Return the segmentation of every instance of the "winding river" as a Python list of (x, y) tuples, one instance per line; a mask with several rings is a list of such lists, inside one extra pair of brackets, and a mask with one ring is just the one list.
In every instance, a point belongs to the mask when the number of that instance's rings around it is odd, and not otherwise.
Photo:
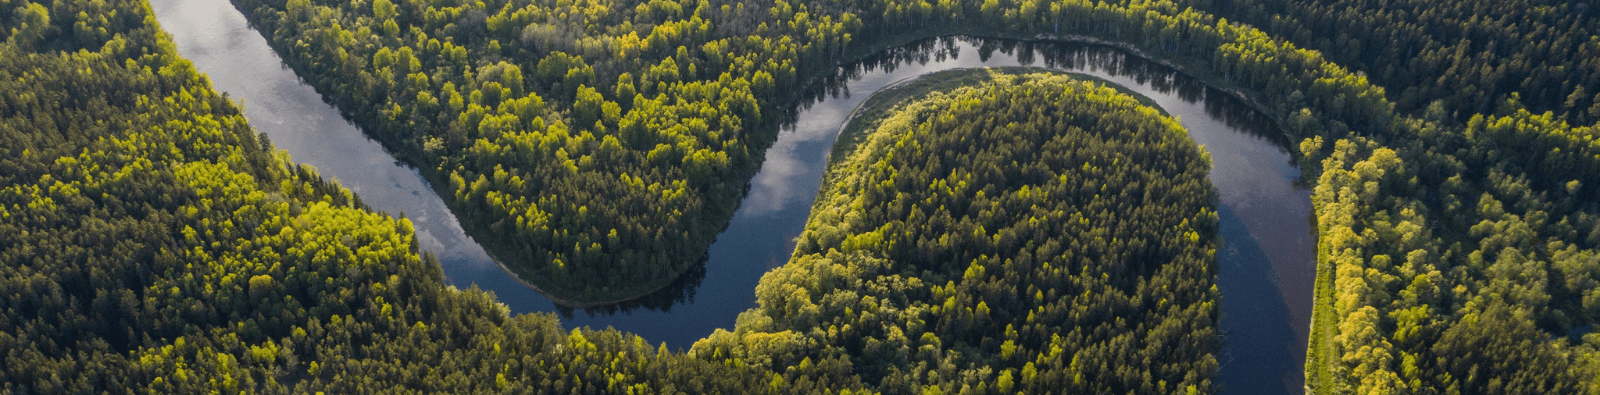
[(734, 218), (710, 249), (707, 261), (672, 287), (631, 305), (579, 311), (561, 308), (504, 273), (461, 226), (417, 170), (399, 162), (326, 103), (316, 91), (297, 77), (230, 3), (220, 0), (151, 0), (158, 19), (175, 40), (180, 54), (209, 76), (217, 89), (244, 103), (248, 120), (277, 146), (354, 191), (372, 208), (412, 219), (422, 248), (439, 256), (449, 284), (464, 288), (475, 286), (495, 293), (515, 313), (560, 312), (565, 326), (613, 327), (682, 349), (717, 328), (731, 328), (738, 313), (755, 306), (754, 288), (763, 273), (787, 261), (815, 198), (831, 147), (843, 120), (867, 95), (897, 81), (948, 69), (993, 66), (1031, 66), (1094, 75), (1147, 96), (1180, 121), (1213, 158), (1210, 180), (1219, 190), (1222, 244), (1218, 253), (1225, 342), (1219, 358), (1224, 393), (1301, 393), (1315, 269), (1309, 193), (1301, 186), (1285, 140), (1272, 123), (1232, 97), (1163, 66), (1104, 46), (952, 38), (928, 39), (887, 50), (871, 58), (839, 69), (838, 73), (814, 84), (812, 99), (804, 101), (781, 130)]

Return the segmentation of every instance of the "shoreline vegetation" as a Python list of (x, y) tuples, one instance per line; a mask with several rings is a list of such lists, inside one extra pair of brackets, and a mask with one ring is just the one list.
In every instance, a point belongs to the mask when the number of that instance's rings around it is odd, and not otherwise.
[(882, 388), (960, 388), (980, 392), (1152, 393), (1209, 392), (1218, 366), (1216, 263), (1216, 198), (1206, 177), (1207, 157), (1171, 117), (1114, 88), (1066, 74), (1019, 68), (1002, 70), (971, 69), (937, 74), (919, 84), (902, 85), (914, 97), (897, 102), (863, 137), (863, 142), (830, 166), (808, 224), (789, 263), (765, 275), (757, 289), (759, 307), (742, 314), (734, 331), (719, 330), (690, 349), (697, 354), (747, 355), (758, 349), (792, 349), (787, 358), (806, 358), (825, 365), (845, 354), (863, 381), (884, 383)]
[[(615, 330), (563, 329), (554, 314), (509, 315), (509, 310), (484, 291), (446, 286), (436, 257), (419, 253), (411, 222), (363, 207), (350, 191), (292, 159), (250, 128), (239, 107), (222, 95), (177, 52), (143, 1), (25, 3), (22, 16), (0, 13), (7, 26), (23, 26), (0, 39), (0, 175), (0, 315), (0, 348), (9, 352), (0, 365), (0, 393), (366, 393), (584, 392), (599, 388), (654, 393), (734, 393), (765, 386), (774, 375), (670, 352)], [(80, 10), (108, 16), (86, 29), (61, 31), (50, 25), (48, 15), (74, 15)]]
[(605, 312), (626, 311), (642, 307), (647, 308), (660, 308), (664, 304), (657, 299), (670, 299), (664, 305), (680, 302), (687, 298), (686, 293), (687, 289), (698, 285), (700, 278), (688, 278), (697, 275), (703, 277), (703, 273), (695, 273), (693, 267), (668, 284), (640, 295), (625, 296), (618, 299), (591, 301), (566, 300), (560, 295), (545, 291), (536, 284), (520, 275), (491, 255), (490, 259), (507, 275), (522, 285), (533, 290), (554, 303), (563, 317), (569, 317), (572, 311), (581, 309), (590, 312)]
[[(617, 276), (578, 276), (582, 278), (567, 278), (574, 284), (587, 284), (597, 278), (607, 279), (612, 285), (603, 285), (598, 289), (589, 285), (582, 285), (583, 289), (572, 288), (551, 279), (555, 277), (545, 268), (534, 265), (515, 264), (507, 266), (522, 279), (537, 285), (545, 293), (560, 295), (562, 299), (572, 301), (581, 301), (585, 303), (592, 303), (596, 300), (608, 300), (627, 299), (649, 294), (675, 279), (677, 274), (681, 273), (680, 269), (687, 269), (686, 262), (697, 262), (697, 260), (685, 258), (669, 259), (669, 261), (680, 262), (670, 266), (677, 267), (663, 275), (653, 275), (641, 281), (634, 281), (627, 285), (616, 285), (630, 282), (612, 279)], [(376, 130), (381, 130), (386, 127), (386, 123), (371, 121), (385, 117), (374, 113), (371, 109), (371, 105), (362, 105), (359, 99), (353, 102), (348, 97), (343, 100), (335, 100), (335, 105), (343, 110), (348, 107), (360, 108), (364, 107), (374, 115), (364, 116), (352, 113), (351, 119), (359, 124), (372, 135), (382, 142), (399, 156), (408, 161), (422, 160), (426, 163), (428, 155), (420, 155), (417, 143), (423, 138), (412, 137), (412, 144), (402, 144), (394, 140), (396, 137), (391, 135), (392, 131), (370, 132)], [(346, 92), (337, 89), (331, 90), (327, 89), (324, 82), (320, 82), (315, 76), (320, 75), (317, 71), (304, 63), (309, 60), (293, 54), (307, 55), (303, 49), (291, 50), (283, 46), (282, 38), (268, 33), (287, 21), (282, 19), (282, 15), (278, 15), (278, 22), (262, 25), (268, 21), (273, 21), (272, 16), (251, 12), (246, 12), (250, 17), (251, 23), (269, 35), (269, 41), (284, 57), (290, 65), (300, 71), (300, 75), (309, 75), (314, 77), (307, 80), (320, 91), (329, 95), (325, 97), (336, 98), (345, 96)], [(797, 77), (809, 81), (814, 81), (818, 78), (826, 78), (829, 74), (834, 65), (873, 55), (875, 52), (858, 50), (854, 47), (845, 47), (836, 43), (830, 45), (837, 46), (835, 54), (826, 54), (821, 57), (829, 60), (819, 62), (815, 61), (800, 65), (790, 65), (786, 72), (782, 66), (767, 75), (775, 75), (793, 82)], [(915, 40), (923, 38), (956, 34), (975, 34), (979, 36), (990, 36), (1016, 38), (1027, 40), (1037, 40), (1039, 37), (1020, 36), (1001, 31), (984, 30), (980, 29), (976, 30), (964, 26), (952, 29), (936, 29), (918, 34), (906, 35), (902, 37), (892, 33), (885, 34), (888, 40), (874, 44), (869, 44), (869, 47), (883, 47), (898, 41)], [(782, 108), (786, 107), (783, 103), (793, 103), (806, 100), (809, 93), (787, 92), (770, 92), (770, 95), (762, 95), (750, 96), (758, 101), (764, 102), (762, 111), (769, 113), (783, 113)], [(459, 184), (454, 191), (440, 191), (442, 196), (448, 197), (459, 194), (473, 182), (470, 178), (470, 174), (460, 182), (447, 183), (445, 169), (440, 167), (419, 166), (437, 189), (443, 189), (447, 185), (454, 185)], [(519, 244), (526, 244), (526, 241), (512, 240), (506, 240), (502, 237), (486, 237), (482, 238), (486, 247), (501, 251), (504, 256), (507, 252), (514, 256), (529, 256), (520, 252), (532, 247), (535, 251), (544, 247), (533, 246), (515, 246)], [(642, 65), (635, 59), (633, 66), (621, 65), (615, 67), (623, 67), (610, 73), (613, 74), (628, 74), (627, 79), (635, 80), (629, 84), (623, 84), (615, 85), (616, 89), (623, 89), (623, 85), (628, 85), (628, 91), (638, 93), (646, 93), (652, 91), (646, 86), (638, 86), (644, 79), (643, 71), (637, 73), (625, 71), (628, 67), (641, 67), (648, 68), (652, 74), (660, 70), (657, 66)], [(731, 204), (721, 205), (726, 213), (701, 217), (714, 223), (723, 224), (731, 217), (732, 209), (737, 207), (737, 200), (742, 197), (744, 188), (738, 188), (740, 192), (735, 195), (729, 195), (722, 197)], [(534, 111), (530, 113), (519, 114), (524, 122), (527, 118), (537, 116), (543, 122), (549, 122), (553, 129), (556, 123), (565, 122), (571, 123), (572, 119), (562, 118), (564, 114), (553, 111)], [(608, 103), (618, 104), (617, 111), (632, 110), (627, 104), (628, 98), (619, 96), (613, 99), (608, 95), (608, 90), (597, 87), (595, 92), (601, 95), (593, 98), (598, 99), (601, 107)], [(484, 221), (480, 221), (472, 214), (474, 210), (468, 208), (462, 217), (464, 224), (478, 229), (477, 233), (501, 235), (504, 232), (492, 232), (484, 228)], [(813, 30), (825, 27), (835, 30), (834, 34), (838, 34), (837, 30), (855, 25), (855, 21), (840, 20), (830, 21), (811, 20), (807, 23), (818, 24)], [(703, 223), (690, 227), (702, 235), (693, 238), (708, 242), (717, 232), (713, 229), (720, 229), (720, 226), (703, 226)], [(762, 132), (751, 135), (755, 140), (750, 141), (755, 144), (745, 146), (744, 151), (758, 151), (764, 149), (764, 145), (771, 144), (770, 137), (757, 137), (766, 132)], [(1118, 45), (1114, 42), (1101, 41), (1087, 36), (1062, 36), (1065, 40), (1076, 42), (1084, 42), (1115, 46), (1127, 49), (1128, 47)], [(539, 102), (558, 107), (561, 99), (557, 97), (552, 97), (547, 91), (545, 95), (539, 95), (535, 87), (530, 86), (526, 89), (538, 98)], [(508, 41), (501, 43), (508, 47), (520, 45), (525, 50), (517, 50), (518, 56), (526, 56), (525, 49), (530, 46), (529, 39), (525, 37), (518, 41)], [(378, 19), (368, 18), (364, 19), (374, 24), (371, 29), (355, 31), (344, 29), (336, 29), (334, 34), (347, 34), (351, 32), (369, 32), (384, 33), (376, 26)], [(763, 118), (767, 123), (749, 128), (755, 131), (770, 129), (776, 129), (777, 125), (772, 122), (779, 122), (780, 117), (769, 117)], [(750, 161), (751, 167), (742, 167), (743, 171), (750, 174), (732, 177), (738, 179), (745, 179), (754, 174), (754, 170), (760, 161), (759, 155)], [(624, 263), (613, 262), (602, 266), (609, 266), (614, 269), (621, 267), (644, 267), (657, 266), (652, 264)], [(258, 6), (264, 3), (242, 0), (236, 4), (242, 9), (249, 11), (254, 4)], [(674, 55), (670, 57), (678, 61), (671, 63), (693, 63), (698, 65), (705, 60), (699, 59), (681, 60), (682, 56)], [(497, 15), (497, 17), (520, 18), (530, 18), (539, 12), (535, 12), (525, 15), (515, 14)], [(585, 77), (584, 81), (592, 83), (597, 81), (603, 83), (608, 80), (609, 75), (600, 77)], [(488, 217), (493, 218), (502, 218), (496, 221), (504, 222), (504, 218), (519, 217), (514, 211), (500, 215)], [(553, 264), (558, 268), (564, 267), (573, 261), (558, 259), (554, 261), (545, 261)], [(576, 134), (585, 127), (581, 122), (570, 126), (572, 134)], [(580, 237), (577, 241), (575, 251), (581, 251), (586, 249), (584, 239)], [(769, 70), (779, 63), (770, 63), (763, 66), (758, 63), (756, 69)], [(603, 232), (596, 230), (594, 236), (587, 239), (591, 245), (595, 245), (594, 241), (601, 239), (598, 234)], [(782, 53), (786, 51), (796, 53), (807, 52), (797, 47), (790, 49), (783, 49), (776, 52)], [(418, 37), (425, 39), (438, 39), (440, 34), (429, 35), (425, 33)], [(560, 87), (563, 82), (572, 85), (574, 81), (567, 81), (562, 78), (556, 78), (556, 86)], [(346, 10), (352, 12), (350, 15), (360, 15), (370, 10)], [(460, 49), (478, 50), (482, 48), (462, 47), (465, 43), (454, 47)], [(748, 16), (750, 11), (738, 10), (733, 13)], [(642, 53), (650, 52), (647, 46), (636, 49)], [(680, 75), (686, 74), (685, 66), (678, 66)], [(419, 120), (413, 119), (405, 122), (409, 124), (421, 124)], [(435, 95), (429, 95), (437, 100), (444, 100), (443, 96)], [(552, 249), (545, 252), (558, 255), (563, 254)], [(575, 67), (590, 67), (590, 65), (580, 62)], [(1164, 59), (1152, 57), (1149, 59), (1160, 62), (1166, 62)], [(751, 79), (762, 71), (757, 71), (748, 75)], [(452, 202), (453, 207), (459, 207), (454, 199), (445, 199)], [(734, 82), (741, 82), (743, 78), (735, 75)], [(505, 54), (514, 50), (504, 48), (501, 53)], [(591, 140), (590, 145), (599, 141), (597, 132), (595, 140)], [(468, 127), (467, 136), (472, 137), (470, 124)], [(1134, 48), (1135, 54), (1143, 56), (1143, 53)], [(755, 69), (751, 69), (747, 67), (743, 72), (750, 73)], [(540, 210), (535, 210), (539, 214), (551, 214)], [(348, 85), (350, 81), (342, 80), (339, 83)], [(397, 69), (397, 72), (404, 71), (417, 71), (406, 69)], [(471, 84), (456, 84), (455, 86), (464, 87)], [(628, 114), (619, 113), (615, 116), (624, 117)], [(514, 174), (507, 177), (513, 180), (517, 178)], [(612, 129), (619, 128), (620, 124), (612, 125)], [(403, 18), (406, 16), (397, 14), (393, 17)], [(556, 57), (565, 57), (570, 56), (564, 53)], [(668, 78), (668, 82), (682, 77)], [(458, 55), (452, 54), (446, 54), (446, 58)], [(573, 89), (573, 86), (567, 86), (561, 89)], [(358, 65), (364, 63), (359, 60), (354, 60)], [(774, 58), (769, 58), (774, 62), (782, 59)], [(756, 60), (763, 59), (760, 57), (754, 57), (750, 59)], [(406, 100), (396, 100), (396, 105)], [(796, 32), (806, 29), (790, 29)], [(403, 48), (406, 40), (400, 40)], [(348, 63), (351, 61), (341, 60), (340, 63)], [(481, 179), (489, 174), (480, 174)], [(441, 38), (450, 39), (449, 34)], [(531, 64), (536, 62), (530, 61), (522, 64)], [(493, 173), (485, 169), (482, 173)], [(525, 259), (514, 259), (518, 261), (529, 261)], [(731, 44), (737, 46), (737, 39)], [(676, 85), (662, 85), (670, 88)], [(578, 212), (587, 206), (580, 206)], [(419, 16), (413, 14), (410, 18), (415, 18)], [(503, 116), (505, 108), (500, 108)], [(721, 10), (726, 14), (730, 10)], [(729, 42), (725, 39), (717, 42)], [(452, 60), (459, 64), (461, 60)], [(685, 79), (681, 82), (693, 82)], [(666, 93), (669, 89), (657, 93)], [(730, 158), (737, 159), (738, 154)], [(427, 77), (427, 72), (420, 74)], [(792, 10), (787, 12), (796, 12), (800, 10)], [(515, 196), (516, 194), (503, 195), (506, 196)], [(353, 36), (359, 39), (360, 34)], [(569, 94), (568, 99), (575, 97)], [(434, 85), (438, 85), (438, 81), (434, 81)], [(478, 125), (478, 129), (482, 129), (482, 125)], [(510, 55), (503, 55), (509, 57), (517, 57)], [(733, 68), (728, 71), (738, 71)], [(537, 273), (547, 273), (541, 276)], [(725, 55), (732, 56), (733, 52)], [(513, 11), (507, 7), (506, 11)], [(341, 41), (348, 41), (348, 39), (341, 39)], [(403, 12), (405, 9), (396, 9)], [(736, 133), (743, 136), (745, 133)], [(682, 16), (687, 14), (674, 14)], [(550, 44), (557, 47), (561, 45)], [(667, 24), (672, 27), (677, 25)], [(447, 39), (444, 43), (450, 43)], [(787, 61), (781, 64), (789, 64)], [(546, 151), (545, 156), (550, 155)], [(486, 200), (494, 200), (492, 197)], [(689, 57), (694, 58), (695, 54)], [(658, 48), (655, 52), (660, 52)], [(656, 147), (661, 148), (661, 144)], [(564, 239), (569, 237), (559, 237)], [(528, 10), (519, 10), (523, 12)], [(651, 32), (655, 34), (660, 32)], [(666, 83), (662, 82), (657, 85)], [(757, 81), (753, 79), (749, 81)]]
[[(1332, 344), (1329, 350), (1307, 352), (1328, 359), (1332, 368), (1308, 371), (1311, 385), (1334, 385), (1313, 391), (1382, 391), (1386, 388), (1514, 388), (1527, 391), (1560, 391), (1592, 386), (1579, 379), (1600, 367), (1590, 356), (1600, 340), (1560, 343), (1559, 334), (1597, 321), (1589, 283), (1600, 265), (1585, 263), (1600, 243), (1597, 202), (1573, 199), (1600, 183), (1600, 145), (1593, 127), (1570, 127), (1558, 115), (1529, 112), (1516, 95), (1497, 90), (1474, 96), (1477, 106), (1435, 93), (1399, 92), (1408, 103), (1433, 101), (1437, 105), (1395, 107), (1384, 88), (1370, 83), (1365, 74), (1378, 70), (1351, 70), (1332, 63), (1319, 53), (1207, 12), (1212, 5), (1175, 1), (1129, 4), (1067, 0), (1048, 3), (1049, 10), (1027, 1), (941, 3), (925, 10), (919, 3), (894, 1), (837, 7), (806, 3), (734, 8), (709, 3), (692, 7), (635, 7), (633, 30), (559, 30), (562, 25), (526, 24), (529, 40), (500, 42), (560, 48), (559, 41), (540, 41), (547, 31), (600, 44), (665, 39), (665, 47), (642, 46), (638, 53), (662, 64), (618, 65), (614, 70), (659, 70), (669, 57), (678, 71), (725, 70), (754, 78), (763, 67), (775, 71), (774, 87), (784, 87), (889, 43), (950, 34), (1032, 39), (1079, 35), (1138, 51), (1245, 99), (1276, 120), (1293, 142), (1305, 178), (1313, 187), (1320, 243), (1329, 243), (1328, 263), (1319, 264), (1319, 276), (1333, 276), (1335, 297), (1318, 299), (1338, 322), (1318, 321), (1314, 344)], [(1457, 326), (1486, 315), (1491, 325), (1528, 336), (1527, 359), (1494, 358), (1473, 344), (1489, 344), (1486, 333)], [(1536, 261), (1555, 262), (1506, 288), (1488, 288), (1490, 262), (1514, 263), (1531, 255)], [(1515, 227), (1531, 218), (1561, 218), (1510, 244), (1469, 231), (1481, 221)], [(501, 7), (495, 17), (537, 21), (548, 10), (518, 6)], [(1525, 289), (1523, 301), (1554, 300), (1558, 305), (1509, 306), (1505, 289)], [(782, 112), (781, 98), (755, 94), (765, 114)], [(1438, 224), (1407, 235), (1406, 242), (1396, 242), (1395, 225)], [(1444, 57), (1434, 50), (1427, 58), (1445, 64), (1481, 64), (1480, 60)], [(683, 28), (720, 23), (712, 36), (685, 35)], [(795, 53), (791, 68), (776, 70), (761, 64), (785, 64), (783, 59), (758, 56)], [(1462, 212), (1472, 201), (1517, 209)], [(1582, 112), (1587, 100), (1575, 92), (1568, 114)], [(324, 45), (322, 59), (339, 50), (360, 48)], [(596, 22), (617, 17), (603, 12), (582, 17)], [(1551, 66), (1544, 63), (1502, 63), (1515, 67)], [(326, 28), (294, 29), (295, 34), (310, 34)], [(766, 145), (754, 140), (744, 147), (758, 151)], [(1452, 17), (1484, 11), (1455, 9)], [(752, 54), (751, 63), (725, 62)], [(688, 56), (668, 55), (675, 44)], [(1563, 281), (1526, 282), (1553, 276)], [(1352, 172), (1374, 166), (1384, 172)], [(1516, 377), (1509, 372), (1544, 372)], [(638, 88), (639, 73), (627, 85)], [(1541, 100), (1536, 108), (1557, 108)], [(1428, 192), (1448, 188), (1447, 196)], [(1500, 372), (1484, 376), (1473, 369)], [(610, 57), (602, 49), (594, 59)]]
[[(1079, 0), (741, 4), (731, 1), (590, 3), (360, 1), (329, 6), (304, 0), (235, 2), (297, 73), (395, 154), (418, 166), (476, 234), (491, 235), (533, 267), (584, 282), (565, 291), (592, 298), (690, 268), (731, 213), (785, 112), (801, 82), (893, 42), (957, 33), (1019, 38), (1075, 35), (1126, 45), (1246, 98), (1283, 126), (1313, 192), (1319, 251), (1319, 308), (1308, 381), (1316, 393), (1600, 393), (1600, 319), (1600, 127), (1600, 55), (1586, 6), (1515, 0), (1484, 6), (1401, 0), (1326, 4), (1293, 0), (1098, 2)], [(226, 391), (294, 392), (612, 390), (716, 392), (817, 390), (959, 391), (939, 384), (914, 389), (894, 381), (863, 382), (844, 357), (856, 352), (892, 362), (899, 348), (865, 345), (820, 359), (807, 358), (819, 333), (757, 331), (774, 324), (754, 314), (740, 322), (743, 355), (716, 348), (676, 355), (615, 331), (563, 330), (549, 314), (510, 315), (482, 292), (444, 289), (435, 259), (416, 255), (408, 226), (360, 209), (342, 188), (275, 156), (167, 43), (143, 1), (12, 1), (0, 9), (5, 83), (0, 188), (4, 300), (0, 342), (26, 351), (4, 365), (7, 391), (83, 392), (102, 387), (164, 392)], [(999, 389), (1009, 376), (979, 371), (962, 385)], [(1326, 25), (1371, 27), (1334, 38), (1306, 33)], [(934, 349), (962, 339), (885, 338)], [(796, 308), (832, 301), (791, 296)], [(770, 311), (784, 325), (807, 316)], [(788, 344), (800, 348), (758, 349), (749, 344)], [(939, 360), (925, 372), (953, 373)], [(906, 377), (878, 369), (866, 378)]]
[(991, 80), (997, 75), (1046, 74), (1068, 75), (1075, 79), (1094, 82), (1135, 98), (1143, 105), (1156, 110), (1166, 116), (1171, 116), (1152, 100), (1127, 88), (1087, 74), (1049, 70), (1043, 67), (1025, 66), (1006, 66), (1002, 67), (979, 67), (954, 69), (920, 75), (893, 82), (874, 92), (859, 104), (845, 117), (834, 145), (828, 156), (830, 169), (844, 153), (853, 152), (864, 136), (866, 131), (873, 130), (882, 117), (904, 104), (916, 101), (932, 93)]

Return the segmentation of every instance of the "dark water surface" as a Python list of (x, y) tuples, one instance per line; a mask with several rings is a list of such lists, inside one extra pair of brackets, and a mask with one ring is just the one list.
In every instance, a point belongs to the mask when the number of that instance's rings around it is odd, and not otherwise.
[[(574, 312), (562, 320), (566, 326), (613, 327), (682, 349), (717, 328), (731, 328), (738, 313), (755, 306), (754, 288), (763, 273), (787, 261), (815, 198), (831, 147), (844, 118), (868, 95), (893, 82), (947, 69), (992, 66), (1035, 66), (1095, 75), (1149, 97), (1180, 121), (1213, 158), (1210, 179), (1220, 193), (1221, 232), (1225, 241), (1218, 253), (1224, 318), (1220, 326), (1227, 336), (1220, 358), (1225, 393), (1300, 393), (1315, 269), (1309, 193), (1294, 182), (1297, 175), (1281, 132), (1239, 101), (1164, 67), (1107, 47), (950, 38), (917, 41), (841, 69), (838, 74), (814, 84), (812, 98), (789, 115), (795, 120), (780, 131), (738, 212), (710, 249), (707, 263), (661, 295), (618, 308)], [(300, 162), (310, 164), (359, 194), (371, 207), (413, 220), (422, 249), (438, 254), (449, 282), (462, 288), (477, 286), (493, 292), (516, 313), (560, 311), (552, 302), (506, 275), (469, 236), (416, 170), (396, 161), (290, 71), (232, 5), (223, 0), (151, 0), (159, 22), (174, 38), (180, 53), (209, 75), (217, 89), (244, 103), (251, 124)]]

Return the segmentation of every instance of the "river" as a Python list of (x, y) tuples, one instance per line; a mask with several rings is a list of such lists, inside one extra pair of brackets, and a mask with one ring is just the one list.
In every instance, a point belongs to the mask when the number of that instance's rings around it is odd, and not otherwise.
[(565, 326), (613, 327), (682, 349), (717, 328), (731, 328), (738, 313), (755, 306), (754, 288), (763, 273), (787, 261), (815, 198), (830, 150), (844, 118), (869, 94), (894, 82), (941, 70), (990, 66), (1034, 66), (1094, 75), (1149, 97), (1180, 121), (1213, 158), (1210, 180), (1219, 190), (1222, 244), (1218, 253), (1223, 316), (1221, 328), (1227, 337), (1219, 357), (1224, 393), (1301, 393), (1315, 269), (1309, 193), (1296, 182), (1299, 172), (1275, 127), (1238, 100), (1160, 65), (1106, 47), (1069, 44), (1032, 44), (998, 40), (930, 39), (895, 48), (846, 67), (812, 87), (813, 96), (790, 115), (795, 121), (781, 128), (735, 217), (709, 250), (707, 261), (667, 290), (627, 306), (576, 312), (561, 308), (504, 273), (461, 226), (417, 170), (399, 162), (326, 103), (316, 91), (297, 77), (229, 2), (217, 0), (151, 0), (158, 20), (173, 37), (180, 54), (209, 76), (216, 89), (244, 102), (247, 119), (279, 148), (357, 193), (370, 207), (412, 219), (422, 249), (438, 255), (448, 282), (462, 288), (476, 286), (492, 292), (515, 313), (562, 312)]

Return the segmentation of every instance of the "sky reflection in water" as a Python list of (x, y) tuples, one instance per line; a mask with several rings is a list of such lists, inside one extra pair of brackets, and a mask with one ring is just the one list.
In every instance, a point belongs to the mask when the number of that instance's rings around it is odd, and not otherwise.
[[(608, 311), (576, 312), (563, 320), (566, 326), (615, 327), (679, 349), (719, 328), (731, 328), (738, 313), (754, 306), (754, 287), (763, 273), (787, 261), (817, 193), (827, 156), (844, 117), (872, 92), (894, 82), (937, 71), (967, 67), (1029, 65), (1071, 70), (1104, 78), (1154, 99), (1163, 109), (1177, 117), (1214, 159), (1210, 179), (1220, 192), (1224, 244), (1218, 254), (1224, 315), (1222, 327), (1229, 337), (1220, 356), (1225, 393), (1299, 392), (1311, 303), (1315, 239), (1310, 229), (1308, 192), (1295, 186), (1296, 171), (1276, 129), (1236, 101), (1161, 66), (1103, 47), (932, 38), (889, 50), (823, 79), (812, 87), (812, 98), (787, 116), (795, 121), (781, 129), (738, 212), (710, 250), (705, 265), (659, 296)], [(394, 161), (377, 142), (370, 140), (289, 70), (229, 2), (210, 0), (152, 0), (158, 20), (175, 39), (180, 53), (210, 76), (217, 89), (246, 102), (246, 114), (253, 126), (300, 162), (310, 164), (357, 193), (370, 207), (412, 219), (422, 249), (438, 254), (450, 284), (491, 290), (516, 313), (558, 311), (556, 305), (504, 274), (460, 226), (416, 170)]]

